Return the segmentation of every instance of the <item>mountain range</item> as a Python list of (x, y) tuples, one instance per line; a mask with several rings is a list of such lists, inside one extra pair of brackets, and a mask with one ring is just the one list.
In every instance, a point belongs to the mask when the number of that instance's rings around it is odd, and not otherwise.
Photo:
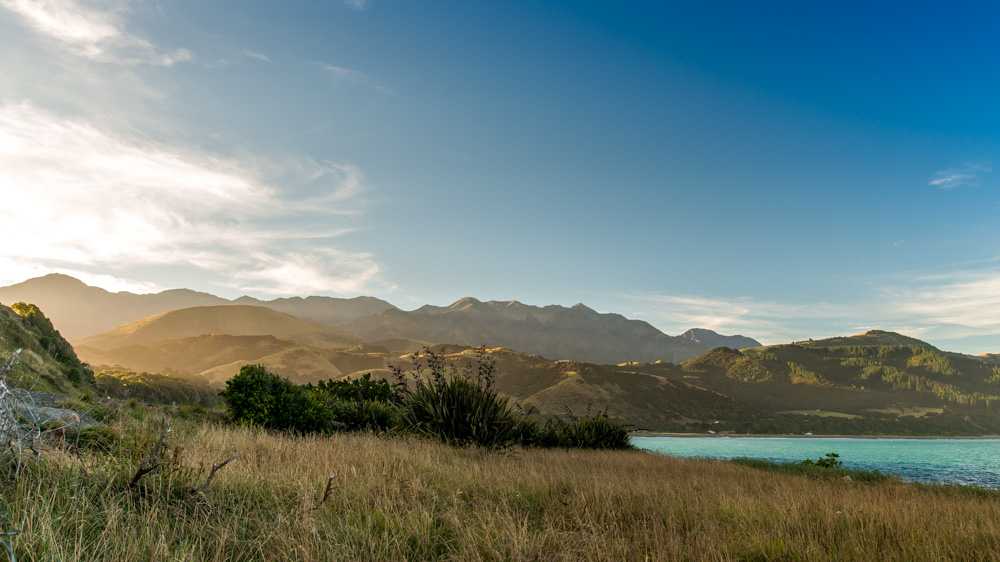
[(138, 294), (127, 292), (110, 292), (104, 289), (87, 285), (78, 279), (62, 274), (51, 274), (0, 288), (0, 303), (30, 302), (40, 307), (69, 341), (111, 330), (119, 326), (161, 313), (183, 308), (203, 306), (238, 305), (265, 307), (317, 323), (332, 325), (395, 307), (387, 302), (370, 297), (343, 299), (327, 297), (287, 298), (263, 301), (246, 296), (232, 301), (210, 294), (184, 289), (176, 289), (150, 294)]
[[(219, 329), (224, 307), (269, 309), (372, 342), (383, 342), (391, 350), (411, 350), (435, 343), (505, 347), (550, 358), (606, 364), (661, 361), (679, 362), (696, 357), (718, 346), (740, 348), (761, 345), (755, 340), (741, 336), (723, 336), (709, 330), (694, 329), (681, 336), (668, 336), (644, 321), (628, 319), (618, 314), (599, 313), (582, 304), (566, 307), (554, 305), (539, 307), (512, 301), (481, 301), (466, 297), (447, 307), (427, 305), (412, 311), (404, 311), (385, 301), (370, 297), (343, 299), (327, 297), (289, 298), (263, 301), (244, 296), (232, 301), (205, 293), (181, 289), (145, 295), (124, 292), (112, 293), (65, 275), (52, 274), (0, 289), (0, 302), (30, 301), (41, 308), (66, 338), (87, 347), (106, 350), (109, 344), (95, 345), (95, 342), (114, 341), (121, 346), (152, 341), (121, 338), (124, 333), (150, 333), (152, 323), (166, 335), (165, 323), (178, 317), (157, 315), (181, 309), (199, 307), (204, 309), (187, 320), (192, 326), (158, 339), (174, 339), (212, 333), (235, 335), (277, 335), (263, 318), (257, 333)], [(210, 323), (204, 315), (218, 306)], [(236, 324), (248, 322), (248, 318), (230, 321)], [(125, 326), (142, 321), (142, 326)]]

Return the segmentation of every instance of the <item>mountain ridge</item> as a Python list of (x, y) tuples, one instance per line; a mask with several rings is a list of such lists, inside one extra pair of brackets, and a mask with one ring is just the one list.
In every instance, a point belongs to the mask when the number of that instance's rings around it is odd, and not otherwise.
[(142, 294), (127, 292), (111, 292), (101, 288), (90, 286), (71, 276), (55, 273), (0, 288), (0, 302), (11, 303), (20, 301), (33, 303), (40, 307), (68, 340), (76, 340), (108, 331), (123, 325), (165, 312), (198, 306), (251, 305), (267, 308), (316, 322), (333, 324), (370, 314), (386, 308), (396, 308), (389, 303), (373, 297), (357, 297), (350, 299), (340, 299), (332, 297), (281, 298), (270, 301), (264, 301), (247, 296), (232, 300), (188, 289), (170, 289), (158, 293)]
[(446, 307), (426, 305), (410, 312), (397, 309), (387, 310), (337, 325), (338, 329), (352, 333), (369, 340), (408, 339), (465, 345), (485, 345), (515, 349), (553, 359), (570, 359), (599, 364), (615, 364), (628, 361), (650, 362), (659, 360), (678, 362), (696, 357), (709, 350), (708, 346), (685, 338), (666, 335), (645, 321), (629, 319), (617, 313), (599, 313), (581, 303), (568, 308), (557, 305), (540, 307), (513, 301), (480, 301), (471, 297), (465, 297)]
[[(447, 306), (425, 305), (413, 311), (404, 311), (381, 299), (363, 296), (346, 299), (318, 296), (282, 298), (266, 301), (247, 296), (231, 300), (186, 289), (175, 289), (147, 295), (124, 292), (112, 293), (62, 274), (52, 274), (0, 289), (0, 301), (25, 300), (43, 308), (71, 341), (79, 341), (164, 312), (200, 306), (253, 306), (267, 308), (334, 329), (351, 333), (368, 341), (397, 340), (506, 347), (558, 359), (572, 359), (601, 364), (614, 364), (629, 361), (660, 361), (679, 362), (696, 357), (714, 347), (692, 338), (667, 335), (645, 321), (629, 319), (617, 313), (600, 313), (581, 303), (568, 307), (558, 305), (534, 306), (515, 301), (481, 301), (473, 297), (462, 298)], [(701, 329), (702, 338), (730, 338)]]

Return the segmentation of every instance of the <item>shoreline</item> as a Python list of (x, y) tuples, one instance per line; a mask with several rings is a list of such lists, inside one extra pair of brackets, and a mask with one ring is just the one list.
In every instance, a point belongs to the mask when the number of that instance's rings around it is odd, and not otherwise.
[(771, 438), (794, 439), (827, 439), (836, 438), (859, 439), (901, 439), (924, 440), (977, 440), (1000, 439), (1000, 435), (962, 436), (916, 436), (894, 435), (852, 435), (830, 434), (805, 435), (777, 434), (732, 434), (720, 435), (716, 434), (653, 432), (634, 432), (629, 437), (669, 437), (692, 438)]

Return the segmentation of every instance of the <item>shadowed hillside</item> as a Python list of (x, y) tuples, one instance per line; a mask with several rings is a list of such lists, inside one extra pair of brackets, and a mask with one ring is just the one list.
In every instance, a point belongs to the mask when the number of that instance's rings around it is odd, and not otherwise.
[(538, 308), (515, 301), (501, 302), (496, 301), (482, 302), (472, 298), (464, 298), (448, 307), (425, 306), (411, 312), (393, 309), (338, 325), (339, 328), (370, 340), (405, 339), (466, 345), (484, 345), (515, 349), (553, 359), (570, 359), (600, 364), (633, 361), (650, 362), (660, 360), (677, 362), (696, 357), (711, 348), (690, 339), (668, 336), (645, 322), (626, 318), (618, 314), (600, 314), (580, 303), (570, 308), (553, 305)]

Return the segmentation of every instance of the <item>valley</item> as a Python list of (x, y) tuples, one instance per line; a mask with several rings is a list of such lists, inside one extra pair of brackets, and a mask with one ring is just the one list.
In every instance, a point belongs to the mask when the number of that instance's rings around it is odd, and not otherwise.
[[(448, 307), (423, 307), (408, 313), (371, 297), (336, 299), (313, 297), (272, 301), (301, 317), (248, 299), (164, 311), (72, 340), (75, 353), (95, 370), (166, 374), (200, 386), (220, 388), (244, 365), (257, 363), (299, 385), (371, 374), (377, 378), (389, 378), (392, 366), (413, 367), (414, 354), (427, 347), (458, 365), (472, 361), (478, 346), (486, 346), (498, 367), (497, 387), (540, 419), (572, 413), (600, 412), (644, 430), (696, 433), (721, 430), (743, 433), (802, 434), (978, 435), (1000, 433), (1000, 416), (994, 410), (1000, 395), (1000, 366), (988, 358), (944, 352), (916, 339), (892, 332), (872, 331), (857, 335), (765, 347), (744, 336), (725, 336), (697, 328), (677, 337), (666, 336), (645, 323), (613, 314), (600, 314), (580, 304), (570, 308), (463, 299)], [(21, 283), (22, 290), (80, 324), (91, 303), (83, 296), (99, 290), (57, 276)], [(136, 295), (106, 293), (100, 299), (113, 319), (136, 313)], [(80, 305), (75, 309), (64, 293), (68, 287), (80, 294)], [(723, 345), (704, 350), (707, 343), (745, 345), (742, 350)], [(51, 295), (38, 287), (53, 283), (60, 289)], [(18, 294), (7, 286), (0, 294)], [(628, 361), (600, 361), (612, 357)]]

